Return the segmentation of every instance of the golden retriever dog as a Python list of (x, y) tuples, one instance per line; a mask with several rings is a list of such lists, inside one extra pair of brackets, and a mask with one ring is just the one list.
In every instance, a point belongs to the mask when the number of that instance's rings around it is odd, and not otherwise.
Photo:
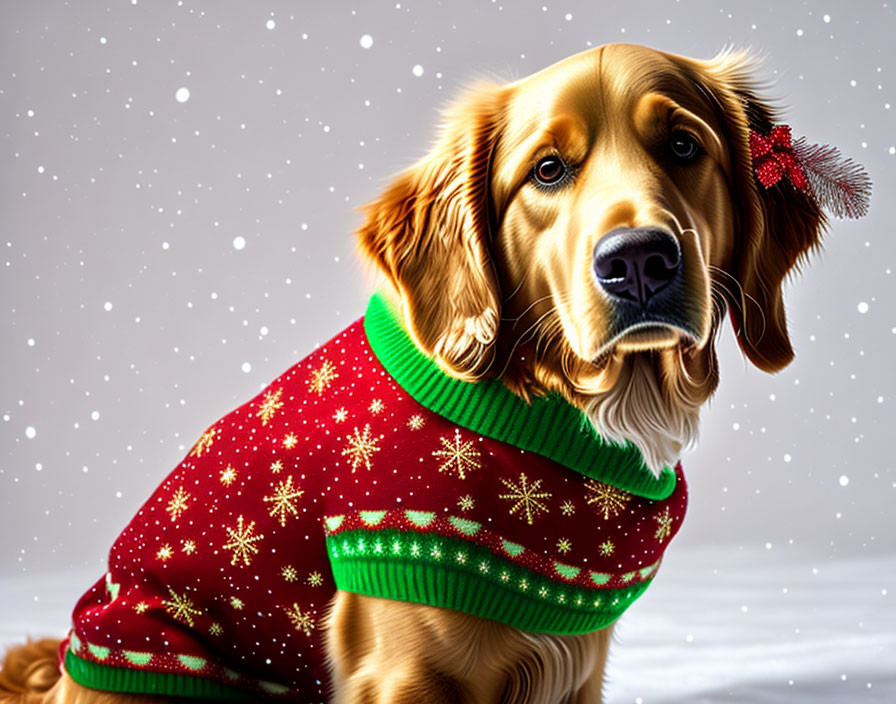
[[(785, 178), (767, 187), (758, 181), (750, 134), (768, 135), (778, 123), (774, 110), (756, 94), (749, 55), (728, 50), (705, 62), (632, 45), (607, 45), (577, 54), (524, 79), (505, 85), (478, 85), (450, 109), (439, 141), (424, 159), (397, 177), (367, 209), (359, 234), (361, 251), (381, 269), (413, 343), (448, 374), (469, 383), (495, 378), (525, 401), (558, 393), (608, 441), (633, 443), (644, 458), (644, 472), (658, 474), (697, 439), (699, 410), (716, 388), (719, 376), (714, 341), (728, 312), (744, 355), (762, 371), (777, 372), (792, 360), (781, 282), (817, 245), (826, 220), (812, 191)], [(324, 628), (333, 702), (600, 703), (612, 625), (590, 633), (564, 635), (530, 632), (462, 612), (338, 591), (330, 602)], [(160, 701), (151, 696), (93, 691), (79, 685), (57, 666), (57, 641), (40, 641), (11, 650), (0, 673), (0, 701), (89, 704)]]

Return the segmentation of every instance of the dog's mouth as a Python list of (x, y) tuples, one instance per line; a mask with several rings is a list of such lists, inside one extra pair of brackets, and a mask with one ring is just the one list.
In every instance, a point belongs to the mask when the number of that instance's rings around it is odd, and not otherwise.
[(603, 358), (614, 351), (625, 352), (632, 352), (694, 346), (698, 343), (698, 333), (691, 324), (686, 321), (666, 321), (648, 318), (646, 315), (642, 320), (632, 322), (626, 325), (613, 326), (617, 328), (601, 346), (598, 352), (598, 358)]
[(695, 345), (704, 336), (699, 322), (702, 318), (702, 314), (685, 293), (684, 284), (673, 282), (663, 296), (644, 303), (619, 299), (613, 301), (606, 340), (599, 348), (599, 357), (614, 349), (625, 352)]

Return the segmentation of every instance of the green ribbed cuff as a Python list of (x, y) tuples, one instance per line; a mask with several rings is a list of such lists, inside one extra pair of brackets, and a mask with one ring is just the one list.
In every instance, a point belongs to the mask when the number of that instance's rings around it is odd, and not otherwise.
[(67, 650), (65, 656), (65, 669), (69, 676), (80, 685), (93, 689), (112, 692), (182, 697), (219, 700), (248, 700), (257, 699), (260, 695), (256, 693), (233, 689), (214, 681), (202, 678), (172, 673), (163, 673), (98, 664), (84, 659)]
[(649, 568), (650, 578), (643, 578), (636, 572), (628, 573), (631, 584), (620, 588), (589, 589), (553, 580), (496, 555), (486, 548), (439, 534), (421, 534), (389, 529), (375, 531), (346, 531), (326, 538), (334, 578), (338, 589), (365, 595), (446, 608), (493, 620), (530, 632), (558, 634), (580, 634), (599, 630), (613, 623), (644, 591), (652, 580), (656, 566)]
[(582, 412), (556, 394), (533, 400), (530, 405), (496, 379), (470, 383), (449, 376), (432, 360), (420, 352), (383, 296), (377, 292), (371, 299), (363, 322), (370, 346), (384, 368), (406, 392), (420, 404), (456, 424), (492, 438), (549, 458), (575, 471), (644, 498), (662, 500), (671, 495), (677, 483), (674, 471), (667, 466), (656, 478), (647, 467), (639, 451), (632, 444), (616, 445), (602, 440)]

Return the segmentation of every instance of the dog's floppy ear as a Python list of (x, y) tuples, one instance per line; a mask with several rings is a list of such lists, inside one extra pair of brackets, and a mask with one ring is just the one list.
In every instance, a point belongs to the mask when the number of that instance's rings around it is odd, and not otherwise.
[(757, 62), (745, 52), (726, 52), (704, 64), (708, 88), (720, 105), (732, 159), (732, 189), (739, 220), (731, 272), (738, 283), (724, 282), (732, 321), (739, 344), (752, 363), (764, 371), (775, 372), (785, 367), (794, 356), (787, 329), (782, 284), (788, 273), (802, 262), (812, 250), (818, 247), (826, 219), (814, 197), (785, 178), (767, 188), (758, 182), (751, 156), (750, 134), (768, 135), (775, 125), (775, 110), (756, 95), (755, 84), (751, 76)]
[(484, 86), (472, 91), (445, 114), (447, 121), (440, 138), (428, 156), (397, 177), (377, 199), (365, 206), (366, 220), (359, 231), (360, 247), (385, 272), (402, 298), (406, 323), (417, 344), (432, 355), (450, 374), (470, 380), (482, 377), (492, 362), (500, 315), (500, 296), (489, 248), (491, 216), (489, 197), (490, 160), (500, 130), (502, 97), (501, 88)]

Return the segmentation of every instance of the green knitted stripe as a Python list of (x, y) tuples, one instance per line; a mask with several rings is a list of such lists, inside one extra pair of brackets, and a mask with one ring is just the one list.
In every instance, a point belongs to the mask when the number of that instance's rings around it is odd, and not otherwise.
[(403, 389), (420, 404), (455, 423), (489, 437), (547, 457), (575, 471), (645, 498), (661, 500), (672, 494), (676, 482), (674, 471), (667, 466), (657, 479), (647, 468), (638, 450), (629, 443), (622, 447), (602, 440), (581, 412), (555, 393), (535, 400), (528, 404), (496, 379), (470, 383), (450, 377), (431, 359), (420, 352), (405, 330), (396, 313), (381, 294), (377, 293), (371, 298), (364, 320), (364, 326), (371, 347), (381, 364)]
[(81, 658), (69, 650), (65, 654), (65, 670), (75, 682), (89, 688), (113, 692), (146, 694), (220, 700), (250, 700), (257, 699), (259, 694), (230, 688), (217, 682), (199, 677), (170, 673), (162, 673), (97, 664)]
[(613, 623), (643, 592), (653, 579), (635, 583), (638, 573), (630, 573), (631, 584), (622, 588), (590, 589), (562, 583), (563, 569), (554, 581), (507, 560), (503, 560), (487, 549), (461, 540), (434, 534), (418, 534), (389, 529), (377, 531), (348, 531), (327, 538), (328, 553), (337, 588), (349, 592), (446, 608), (501, 622), (525, 631), (558, 634), (577, 634), (596, 631)]

